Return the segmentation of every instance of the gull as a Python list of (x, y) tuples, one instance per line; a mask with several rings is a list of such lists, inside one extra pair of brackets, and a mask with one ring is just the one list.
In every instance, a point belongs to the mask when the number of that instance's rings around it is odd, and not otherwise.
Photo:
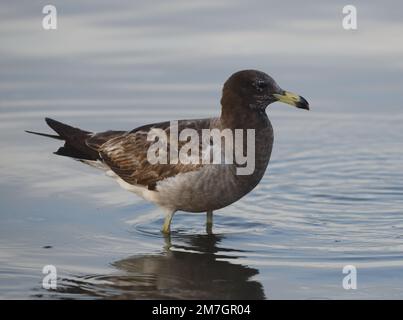
[[(163, 130), (169, 139), (171, 129), (169, 121), (145, 125), (129, 131), (108, 131), (96, 133), (79, 129), (45, 117), (46, 122), (58, 135), (26, 131), (30, 133), (64, 141), (64, 145), (57, 150), (54, 154), (70, 157), (103, 170), (124, 188), (155, 204), (163, 209), (165, 216), (162, 232), (169, 235), (171, 228), (171, 221), (176, 211), (195, 212), (207, 212), (206, 227), (207, 234), (212, 232), (213, 218), (213, 211), (223, 208), (242, 198), (256, 187), (264, 175), (270, 159), (273, 143), (273, 128), (266, 112), (267, 106), (276, 101), (282, 102), (309, 111), (309, 104), (303, 97), (284, 90), (266, 73), (256, 70), (243, 70), (232, 74), (224, 84), (222, 92), (220, 117), (201, 119), (177, 120), (179, 133), (185, 129), (192, 129), (201, 134), (204, 129), (228, 129), (232, 132), (239, 130), (254, 130), (254, 170), (249, 174), (236, 174), (241, 165), (235, 161), (231, 163), (205, 163), (201, 161), (197, 163), (151, 163), (148, 158), (148, 150), (153, 143), (148, 136), (152, 130)], [(199, 148), (206, 152), (204, 143)], [(245, 146), (246, 138), (241, 144)]]

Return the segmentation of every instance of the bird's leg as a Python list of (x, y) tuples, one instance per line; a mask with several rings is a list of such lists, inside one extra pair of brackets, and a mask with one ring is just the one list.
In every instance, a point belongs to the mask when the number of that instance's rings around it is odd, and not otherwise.
[(170, 233), (163, 233), (164, 241), (165, 244), (164, 249), (167, 251), (165, 252), (169, 252), (169, 251), (172, 246), (171, 240), (171, 236)]
[(207, 213), (206, 226), (206, 230), (207, 234), (212, 234), (213, 218), (213, 212), (212, 210), (208, 210)]
[(170, 234), (170, 227), (173, 216), (175, 212), (174, 210), (167, 210), (166, 212), (165, 220), (163, 225), (162, 232), (165, 234)]

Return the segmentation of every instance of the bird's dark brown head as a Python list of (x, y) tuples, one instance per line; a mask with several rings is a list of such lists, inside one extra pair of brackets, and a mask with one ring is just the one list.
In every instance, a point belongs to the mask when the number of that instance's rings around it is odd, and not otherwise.
[(263, 72), (256, 70), (243, 70), (235, 73), (224, 83), (223, 94), (221, 102), (224, 108), (226, 104), (240, 105), (251, 110), (264, 111), (267, 106), (272, 103), (278, 101), (292, 105), (298, 108), (309, 110), (309, 104), (303, 97), (287, 91), (283, 90), (270, 76)]

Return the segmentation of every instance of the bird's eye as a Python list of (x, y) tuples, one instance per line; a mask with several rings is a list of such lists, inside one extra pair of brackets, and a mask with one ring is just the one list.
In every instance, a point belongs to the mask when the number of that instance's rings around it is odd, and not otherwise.
[(263, 90), (261, 89), (265, 89), (266, 88), (268, 84), (263, 80), (257, 80), (256, 85), (257, 88)]

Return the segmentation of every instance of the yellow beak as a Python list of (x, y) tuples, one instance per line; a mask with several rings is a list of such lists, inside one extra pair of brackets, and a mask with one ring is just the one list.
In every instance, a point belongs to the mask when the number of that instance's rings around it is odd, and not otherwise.
[(302, 109), (309, 110), (309, 104), (306, 99), (301, 96), (298, 95), (291, 92), (285, 91), (284, 91), (280, 94), (273, 94), (274, 97), (279, 101)]

